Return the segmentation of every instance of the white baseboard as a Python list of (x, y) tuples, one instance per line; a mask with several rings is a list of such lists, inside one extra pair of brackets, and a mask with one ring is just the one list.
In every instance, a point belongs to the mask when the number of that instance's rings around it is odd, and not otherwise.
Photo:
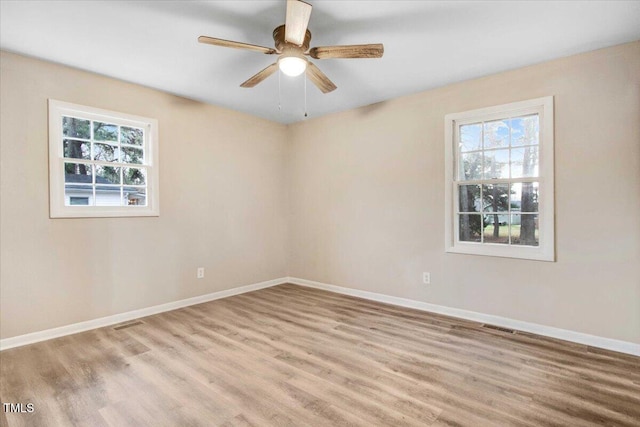
[(287, 283), (343, 294), (414, 309), (446, 315), (473, 321), (495, 325), (591, 346), (633, 355), (640, 356), (640, 344), (596, 336), (548, 326), (497, 316), (392, 296), (322, 283), (309, 280), (291, 277), (285, 277), (254, 284), (243, 286), (128, 312), (36, 332), (0, 340), (0, 351), (89, 330), (112, 325), (176, 309), (219, 299)]
[(280, 278), (263, 282), (238, 287), (172, 302), (100, 318), (45, 330), (0, 340), (0, 351), (8, 349), (85, 331), (115, 324), (180, 308), (228, 297), (282, 284), (287, 282), (288, 278)]
[(640, 344), (596, 336), (568, 330), (487, 314), (449, 307), (403, 298), (327, 284), (299, 278), (289, 277), (287, 282), (302, 286), (320, 289), (333, 292), (414, 309), (441, 314), (463, 319), (499, 326), (586, 345), (633, 355), (640, 356)]

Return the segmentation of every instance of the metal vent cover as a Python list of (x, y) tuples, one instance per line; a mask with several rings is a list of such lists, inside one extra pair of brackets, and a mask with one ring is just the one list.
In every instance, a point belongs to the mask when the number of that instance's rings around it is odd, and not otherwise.
[(507, 333), (513, 334), (517, 333), (517, 331), (512, 329), (507, 328), (494, 325), (486, 324), (482, 324), (481, 327), (489, 329), (491, 329)]
[(113, 327), (114, 330), (120, 330), (135, 326), (142, 324), (144, 324), (144, 322), (140, 321), (135, 321), (133, 322), (124, 324)]

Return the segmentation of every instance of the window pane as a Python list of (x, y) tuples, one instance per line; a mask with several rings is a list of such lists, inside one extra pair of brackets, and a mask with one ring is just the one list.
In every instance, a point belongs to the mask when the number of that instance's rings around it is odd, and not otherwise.
[(124, 204), (130, 206), (146, 206), (147, 204), (146, 192), (146, 188), (140, 188), (124, 187)]
[(87, 197), (89, 204), (93, 195), (92, 182), (92, 166), (87, 164), (77, 163), (69, 163), (65, 162), (65, 205), (69, 206), (71, 203), (71, 197)]
[(125, 163), (129, 163), (140, 164), (144, 163), (143, 150), (141, 149), (125, 147), (122, 147), (122, 154), (123, 156), (122, 161)]
[(482, 124), (473, 124), (469, 125), (463, 125), (459, 127), (460, 133), (460, 151), (464, 152), (465, 151), (479, 150), (483, 147), (481, 146), (482, 138)]
[(493, 212), (504, 212), (508, 211), (509, 205), (509, 184), (488, 184), (482, 186), (482, 194), (484, 207), (484, 211)]
[(517, 212), (538, 212), (539, 190), (539, 182), (527, 182), (525, 183), (515, 183), (511, 185), (511, 210)]
[(119, 161), (119, 149), (115, 146), (110, 145), (106, 144), (94, 143), (94, 159), (101, 161), (114, 162)]
[(125, 185), (142, 185), (146, 184), (146, 170), (138, 168), (124, 168), (124, 172), (123, 177)]
[(538, 147), (531, 146), (529, 147), (513, 149), (511, 153), (511, 175), (513, 178), (528, 177), (539, 177), (539, 168)]
[(86, 159), (90, 159), (90, 143), (83, 141), (69, 140), (65, 139), (63, 142), (64, 157), (69, 158)]
[(472, 153), (461, 153), (460, 157), (459, 172), (459, 180), (474, 180), (481, 179), (482, 163), (482, 152), (474, 152)]
[(479, 212), (481, 206), (480, 199), (481, 201), (480, 189), (480, 185), (460, 185), (458, 194), (459, 198), (459, 212)]
[(118, 167), (107, 166), (95, 165), (96, 180), (96, 184), (120, 184), (120, 168)]
[(73, 206), (79, 205), (80, 206), (85, 206), (89, 205), (89, 196), (82, 197), (74, 196), (70, 196), (69, 199), (69, 204)]
[(143, 142), (143, 136), (144, 134), (142, 129), (136, 128), (124, 127), (124, 125), (121, 129), (121, 143), (125, 144), (138, 145), (142, 146)]
[(96, 206), (122, 206), (121, 191), (121, 186), (96, 186), (96, 195), (95, 201)]
[(63, 135), (68, 137), (72, 137), (88, 139), (90, 138), (90, 121), (69, 117), (63, 117)]
[(92, 184), (92, 169), (91, 165), (87, 164), (79, 163), (69, 163), (65, 162), (65, 183), (75, 183)]
[(459, 241), (474, 242), (480, 242), (481, 238), (481, 232), (482, 222), (480, 214), (459, 214)]
[(509, 217), (508, 213), (500, 215), (499, 214), (485, 215), (483, 217), (483, 223), (484, 243), (492, 243), (509, 244), (509, 224), (508, 226)]
[(484, 179), (492, 179), (509, 178), (509, 149), (503, 150), (493, 150), (484, 152)]
[(94, 139), (101, 141), (118, 141), (118, 126), (114, 124), (111, 124), (99, 122), (93, 122), (94, 132)]
[(511, 214), (511, 244), (514, 245), (539, 246), (538, 214)]
[(499, 120), (487, 122), (484, 123), (484, 149), (508, 147), (509, 145), (509, 131), (508, 120)]
[(93, 205), (93, 188), (91, 184), (85, 185), (72, 183), (70, 184), (65, 184), (65, 192), (64, 197), (66, 206), (77, 205)]
[(533, 145), (539, 143), (539, 119), (538, 114), (534, 115), (519, 117), (511, 119), (511, 146)]

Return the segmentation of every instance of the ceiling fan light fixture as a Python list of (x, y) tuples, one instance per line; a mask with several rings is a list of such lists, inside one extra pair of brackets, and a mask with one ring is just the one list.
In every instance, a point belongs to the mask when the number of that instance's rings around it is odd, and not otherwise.
[(307, 60), (298, 56), (282, 56), (278, 61), (278, 65), (280, 70), (286, 75), (294, 77), (300, 75), (306, 71), (307, 65)]
[(272, 35), (276, 48), (269, 48), (263, 46), (204, 36), (198, 38), (198, 42), (223, 47), (255, 51), (270, 55), (278, 55), (278, 60), (269, 65), (242, 83), (240, 87), (251, 88), (260, 83), (279, 70), (286, 75), (295, 77), (306, 73), (309, 80), (323, 93), (330, 93), (338, 87), (312, 62), (307, 60), (306, 56), (316, 59), (347, 58), (379, 58), (383, 56), (384, 48), (382, 44), (345, 45), (331, 46), (317, 46), (310, 49), (311, 33), (308, 27), (312, 5), (304, 1), (298, 0), (287, 0), (285, 23), (275, 28)]

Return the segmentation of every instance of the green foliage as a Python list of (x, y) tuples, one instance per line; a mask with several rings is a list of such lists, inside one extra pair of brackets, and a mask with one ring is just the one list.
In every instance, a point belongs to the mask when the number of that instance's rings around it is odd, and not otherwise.
[(63, 135), (69, 137), (88, 139), (90, 138), (90, 121), (76, 118), (68, 117), (63, 117)]
[(76, 164), (70, 163), (65, 163), (65, 167), (64, 165), (65, 170), (65, 174), (76, 174)]
[(484, 211), (493, 212), (504, 212), (508, 211), (509, 203), (509, 188), (508, 184), (488, 184), (483, 186), (483, 203)]
[(466, 154), (463, 162), (462, 163), (463, 171), (463, 175), (465, 179), (473, 179), (478, 178), (482, 176), (482, 153), (477, 152)]
[(91, 175), (91, 166), (81, 163), (65, 163), (64, 170), (65, 168), (65, 174), (78, 175)]
[(110, 124), (99, 122), (93, 122), (94, 134), (94, 139), (102, 141), (111, 141), (113, 142), (118, 140), (118, 126), (114, 124)]
[(144, 185), (146, 181), (146, 177), (142, 169), (135, 168), (124, 168), (124, 184), (131, 185)]
[(462, 215), (460, 219), (460, 238), (464, 241), (468, 241), (479, 240), (481, 236), (482, 226), (482, 215)]
[(143, 142), (143, 130), (141, 129), (122, 126), (121, 129), (121, 143), (126, 144), (137, 145), (142, 146)]
[(123, 158), (123, 162), (128, 163), (139, 164), (143, 164), (143, 150), (135, 148), (126, 147), (122, 147)]
[(118, 155), (117, 147), (108, 144), (94, 143), (94, 156), (95, 160), (106, 161), (110, 162), (119, 160)]
[[(114, 184), (119, 184), (120, 182), (119, 168), (110, 166), (96, 166), (97, 171), (96, 174), (106, 179), (109, 183)], [(100, 169), (98, 173), (98, 168)]]
[(69, 158), (90, 159), (90, 142), (86, 141), (79, 141), (71, 139), (65, 139), (63, 143), (64, 157)]

